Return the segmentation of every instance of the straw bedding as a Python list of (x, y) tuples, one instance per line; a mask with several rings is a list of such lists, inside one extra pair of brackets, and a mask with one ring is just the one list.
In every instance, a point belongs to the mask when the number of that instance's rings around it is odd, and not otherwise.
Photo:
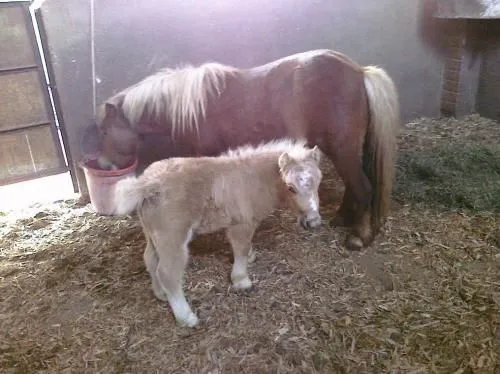
[[(497, 155), (500, 124), (474, 115), (461, 120), (423, 118), (403, 126), (400, 137), (400, 153), (393, 208), (384, 232), (371, 247), (361, 252), (347, 252), (343, 247), (345, 231), (327, 225), (338, 206), (343, 187), (329, 162), (324, 162), (325, 178), (321, 188), (323, 227), (308, 233), (296, 226), (294, 217), (286, 212), (277, 212), (263, 223), (253, 241), (259, 255), (248, 271), (256, 286), (249, 292), (234, 292), (230, 287), (231, 250), (222, 233), (199, 237), (191, 244), (191, 258), (185, 281), (186, 296), (203, 323), (196, 330), (177, 327), (167, 304), (154, 299), (142, 258), (145, 242), (136, 217), (104, 217), (94, 214), (90, 206), (80, 206), (74, 200), (33, 207), (19, 214), (4, 213), (0, 218), (0, 370), (4, 373), (156, 373), (500, 373), (500, 219), (497, 191), (500, 184)], [(471, 172), (470, 160), (464, 161), (465, 170), (444, 160), (453, 144), (474, 146), (487, 151), (478, 175)], [(478, 194), (467, 190), (464, 199), (443, 199), (443, 184), (447, 194), (463, 194), (469, 184), (476, 182)], [(420, 164), (433, 167), (433, 173), (447, 178), (429, 178), (418, 172)], [(454, 148), (452, 160), (461, 155)], [(489, 182), (477, 183), (483, 177)]]

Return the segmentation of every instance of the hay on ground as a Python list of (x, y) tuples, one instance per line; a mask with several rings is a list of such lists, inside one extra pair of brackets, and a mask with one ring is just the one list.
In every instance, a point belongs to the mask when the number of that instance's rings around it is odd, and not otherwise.
[[(296, 226), (294, 217), (285, 212), (277, 212), (260, 227), (254, 241), (259, 256), (249, 271), (256, 285), (250, 293), (239, 293), (230, 289), (231, 251), (222, 233), (199, 237), (191, 246), (192, 255), (186, 278), (186, 293), (189, 301), (202, 320), (202, 326), (193, 330), (177, 327), (167, 304), (154, 299), (142, 258), (145, 242), (136, 217), (117, 218), (97, 216), (89, 206), (81, 207), (71, 201), (41, 206), (16, 218), (11, 214), (0, 216), (0, 368), (3, 373), (61, 372), (126, 373), (150, 372), (179, 373), (498, 373), (500, 352), (500, 215), (481, 200), (475, 203), (481, 210), (438, 208), (429, 197), (413, 200), (411, 188), (422, 188), (412, 175), (397, 185), (393, 209), (384, 234), (370, 248), (359, 253), (347, 252), (343, 246), (345, 231), (324, 224), (319, 230), (305, 232)], [(493, 147), (492, 137), (499, 139), (500, 124), (474, 116), (463, 120), (421, 119), (404, 127), (399, 141), (402, 152), (424, 152), (474, 142), (485, 147)], [(321, 191), (322, 211), (325, 221), (334, 216), (343, 188), (330, 164), (325, 163), (325, 179)], [(447, 162), (438, 159), (439, 170), (444, 172)], [(457, 184), (444, 179), (451, 191)], [(437, 186), (429, 184), (425, 193)]]

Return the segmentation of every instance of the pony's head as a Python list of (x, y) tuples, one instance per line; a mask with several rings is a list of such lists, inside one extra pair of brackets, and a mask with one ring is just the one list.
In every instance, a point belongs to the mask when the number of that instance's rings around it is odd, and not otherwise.
[(137, 155), (137, 151), (139, 144), (139, 137), (136, 131), (131, 127), (129, 122), (125, 117), (121, 108), (123, 97), (117, 97), (109, 100), (100, 107), (97, 117), (97, 127), (99, 131), (100, 143), (100, 149), (98, 161), (100, 167), (104, 169), (115, 168), (124, 168), (133, 163)]
[(319, 202), (318, 189), (322, 178), (322, 174), (319, 165), (321, 157), (321, 152), (317, 146), (312, 149), (306, 150), (304, 154), (299, 156), (293, 155), (286, 152), (281, 154), (278, 161), (281, 175), (285, 188), (284, 192), (287, 205), (295, 211), (299, 216), (299, 222), (302, 227), (306, 229), (317, 227), (321, 224), (321, 217), (319, 213)]

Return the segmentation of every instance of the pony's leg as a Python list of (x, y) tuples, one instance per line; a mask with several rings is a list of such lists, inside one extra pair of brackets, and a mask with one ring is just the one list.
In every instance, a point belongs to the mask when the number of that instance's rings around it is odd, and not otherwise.
[(163, 301), (167, 301), (167, 295), (163, 290), (157, 276), (157, 269), (159, 262), (159, 258), (157, 254), (152, 241), (148, 234), (147, 236), (147, 243), (145, 251), (143, 256), (146, 268), (152, 280), (152, 287), (154, 295), (159, 299)]
[(233, 226), (227, 229), (227, 236), (233, 250), (234, 260), (231, 276), (234, 289), (248, 289), (252, 287), (252, 283), (248, 276), (247, 267), (249, 260), (249, 254), (251, 250), (251, 241), (257, 226), (250, 224), (242, 224), (240, 225)]
[(183, 290), (183, 278), (188, 259), (188, 245), (192, 236), (192, 229), (179, 231), (169, 230), (165, 232), (158, 232), (154, 237), (154, 243), (159, 257), (159, 261), (156, 272), (160, 285), (163, 290), (172, 309), (174, 315), (178, 323), (185, 326), (192, 327), (198, 324), (199, 320), (190, 307), (185, 297)]
[(331, 225), (336, 226), (346, 227), (350, 226), (354, 224), (355, 214), (356, 210), (354, 197), (350, 189), (346, 186), (341, 205), (337, 211), (336, 216), (330, 221)]
[(363, 170), (361, 155), (361, 142), (358, 149), (354, 146), (350, 148), (343, 147), (333, 148), (333, 155), (332, 159), (338, 172), (346, 187), (347, 195), (346, 207), (349, 213), (352, 226), (351, 232), (348, 236), (346, 244), (349, 249), (354, 250), (359, 250), (370, 243), (373, 239), (373, 235), (370, 223), (371, 219), (370, 212), (370, 207), (372, 192), (372, 187), (370, 182)]

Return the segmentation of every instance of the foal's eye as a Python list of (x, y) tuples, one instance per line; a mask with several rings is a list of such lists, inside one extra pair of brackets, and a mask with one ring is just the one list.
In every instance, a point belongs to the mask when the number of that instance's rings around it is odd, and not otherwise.
[(288, 191), (289, 191), (294, 194), (298, 193), (297, 192), (297, 191), (294, 186), (290, 185), (286, 186), (288, 187)]

